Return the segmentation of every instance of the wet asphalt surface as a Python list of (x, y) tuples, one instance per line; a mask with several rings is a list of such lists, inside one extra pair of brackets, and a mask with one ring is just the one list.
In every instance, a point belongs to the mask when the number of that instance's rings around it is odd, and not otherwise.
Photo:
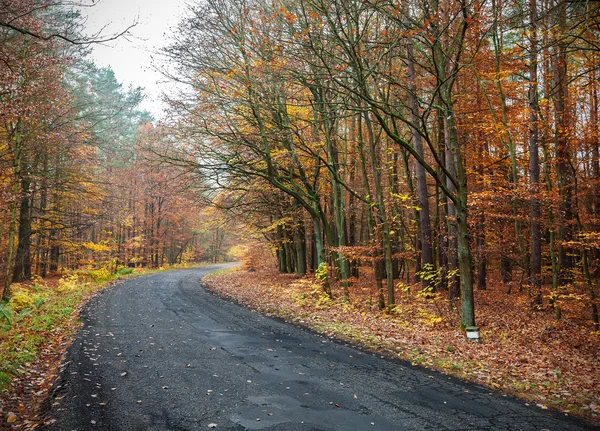
[(62, 374), (48, 401), (46, 414), (56, 419), (48, 431), (93, 430), (300, 430), (577, 430), (594, 429), (564, 415), (535, 407), (472, 384), (394, 360), (389, 360), (342, 345), (299, 328), (261, 315), (219, 298), (203, 289), (199, 280), (218, 266), (153, 274), (121, 282), (93, 299), (82, 315), (84, 324), (78, 338), (71, 347)]

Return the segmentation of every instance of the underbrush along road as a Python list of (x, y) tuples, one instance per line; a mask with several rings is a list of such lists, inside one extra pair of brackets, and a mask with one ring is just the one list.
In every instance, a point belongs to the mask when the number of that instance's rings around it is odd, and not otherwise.
[(202, 276), (223, 266), (165, 272), (122, 281), (93, 298), (83, 313), (83, 326), (67, 357), (61, 376), (48, 401), (45, 414), (57, 420), (45, 429), (66, 431), (79, 430), (228, 430), (549, 430), (555, 431), (591, 429), (580, 422), (443, 375), (347, 347), (299, 328), (261, 315), (217, 297), (204, 289), (199, 282)]

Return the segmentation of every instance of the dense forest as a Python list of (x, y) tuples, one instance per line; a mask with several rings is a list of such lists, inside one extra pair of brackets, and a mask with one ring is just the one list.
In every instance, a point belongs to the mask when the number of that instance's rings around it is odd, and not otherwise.
[(224, 257), (224, 225), (234, 219), (273, 250), (281, 273), (315, 274), (325, 293), (350, 299), (358, 279), (372, 277), (380, 310), (392, 311), (400, 291), (446, 292), (460, 302), (462, 327), (475, 326), (474, 289), (486, 289), (490, 274), (499, 274), (504, 290), (527, 293), (533, 310), (549, 303), (559, 317), (562, 298), (576, 298), (585, 303), (592, 323), (598, 328), (598, 281), (600, 277), (600, 186), (599, 125), (600, 3), (562, 0), (502, 1), (392, 0), (207, 0), (194, 2), (160, 54), (160, 69), (178, 86), (166, 96), (170, 120), (158, 123), (138, 108), (143, 93), (137, 88), (123, 88), (109, 69), (99, 68), (86, 58), (86, 44), (78, 44), (79, 14), (31, 0), (10, 0), (0, 6), (0, 186), (1, 248), (5, 298), (9, 284), (61, 270), (103, 266), (159, 265)]
[(83, 19), (79, 13), (65, 10), (65, 5), (26, 0), (0, 1), (0, 264), (4, 299), (10, 296), (10, 283), (80, 269), (104, 269), (111, 272), (123, 267), (164, 265), (203, 260), (221, 260), (226, 250), (223, 246), (225, 221), (215, 217), (196, 195), (195, 179), (173, 165), (165, 166), (156, 157), (156, 149), (173, 143), (168, 133), (156, 123), (149, 113), (138, 109), (144, 95), (141, 88), (123, 88), (111, 69), (96, 66), (89, 58), (90, 45), (102, 38), (89, 40), (82, 36)]
[(176, 164), (197, 168), (207, 186), (219, 191), (217, 204), (238, 215), (264, 235), (276, 252), (279, 270), (301, 276), (311, 270), (323, 279), (323, 287), (329, 294), (333, 282), (345, 298), (351, 298), (353, 285), (366, 274), (374, 274), (380, 309), (393, 309), (399, 291), (417, 282), (424, 291), (447, 291), (450, 298), (460, 298), (463, 327), (475, 325), (473, 289), (485, 289), (490, 273), (500, 274), (506, 292), (519, 291), (529, 294), (532, 310), (549, 303), (560, 316), (560, 301), (568, 297), (585, 301), (591, 319), (598, 328), (597, 296), (600, 271), (600, 176), (598, 104), (600, 52), (600, 7), (599, 3), (558, 0), (505, 1), (501, 0), (454, 1), (438, 0), (405, 1), (311, 0), (292, 1), (207, 0), (194, 5), (164, 52), (170, 75), (186, 89), (171, 98), (171, 107), (178, 117), (176, 140), (186, 143), (167, 155)]

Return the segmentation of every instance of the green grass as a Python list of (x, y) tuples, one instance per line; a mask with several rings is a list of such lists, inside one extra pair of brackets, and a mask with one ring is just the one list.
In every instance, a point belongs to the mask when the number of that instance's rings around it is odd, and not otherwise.
[(9, 385), (11, 381), (11, 375), (6, 372), (2, 371), (0, 371), (0, 389)]
[[(4, 324), (0, 332), (0, 390), (3, 391), (9, 388), (12, 378), (22, 374), (30, 364), (36, 361), (43, 349), (57, 341), (57, 337), (69, 332), (75, 328), (76, 317), (72, 313), (85, 297), (95, 290), (102, 288), (102, 284), (81, 283), (74, 286), (72, 290), (63, 293), (47, 288), (45, 292), (47, 299), (17, 313), (11, 310), (13, 317), (11, 323), (4, 319)], [(7, 310), (11, 309), (10, 304), (1, 305)]]

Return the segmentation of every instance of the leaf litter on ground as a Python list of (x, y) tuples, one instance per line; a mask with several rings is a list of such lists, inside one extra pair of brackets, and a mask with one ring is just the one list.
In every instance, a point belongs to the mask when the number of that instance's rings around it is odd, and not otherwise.
[(553, 310), (548, 307), (541, 311), (532, 311), (527, 293), (514, 292), (509, 295), (499, 280), (491, 278), (488, 289), (475, 292), (477, 321), (482, 335), (482, 343), (470, 343), (460, 329), (460, 304), (449, 301), (445, 292), (419, 296), (419, 286), (397, 290), (398, 303), (392, 313), (378, 311), (374, 280), (366, 273), (351, 289), (351, 302), (344, 302), (340, 287), (333, 284), (334, 300), (323, 297), (311, 276), (298, 279), (292, 274), (282, 274), (273, 269), (262, 268), (253, 271), (236, 270), (227, 273), (211, 274), (203, 279), (203, 284), (215, 293), (267, 315), (281, 317), (293, 323), (308, 327), (324, 335), (350, 342), (363, 348), (460, 377), (518, 397), (528, 402), (582, 417), (593, 423), (600, 424), (600, 360), (600, 334), (594, 332), (583, 304), (574, 301), (562, 303), (562, 320), (555, 320)]

